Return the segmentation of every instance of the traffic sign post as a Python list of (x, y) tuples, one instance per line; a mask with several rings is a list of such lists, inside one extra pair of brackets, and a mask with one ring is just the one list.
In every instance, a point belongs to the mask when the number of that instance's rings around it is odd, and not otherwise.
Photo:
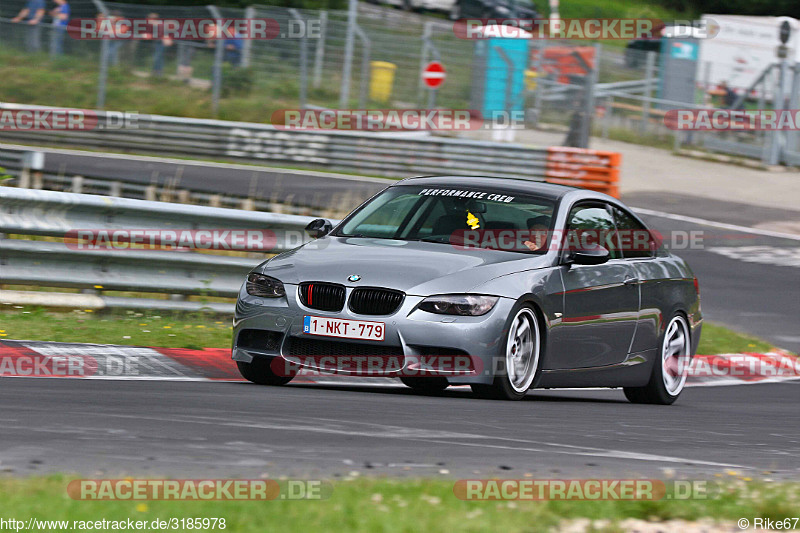
[(429, 94), (428, 109), (435, 107), (436, 95), (438, 87), (442, 85), (446, 78), (446, 72), (444, 66), (438, 61), (432, 61), (423, 69), (422, 76), (423, 81), (429, 89)]

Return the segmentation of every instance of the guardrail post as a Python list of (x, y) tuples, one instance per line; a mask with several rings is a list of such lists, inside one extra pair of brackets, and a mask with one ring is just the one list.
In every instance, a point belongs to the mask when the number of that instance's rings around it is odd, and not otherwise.
[(109, 190), (109, 196), (116, 197), (122, 197), (122, 183), (119, 181), (114, 181), (110, 183)]
[(320, 12), (320, 34), (317, 40), (315, 54), (315, 61), (313, 75), (313, 87), (316, 89), (320, 87), (322, 79), (322, 72), (324, 60), (325, 46), (325, 42), (327, 34), (328, 13), (325, 9)]
[(81, 175), (77, 175), (72, 178), (71, 192), (79, 194), (83, 192), (83, 185), (84, 179)]

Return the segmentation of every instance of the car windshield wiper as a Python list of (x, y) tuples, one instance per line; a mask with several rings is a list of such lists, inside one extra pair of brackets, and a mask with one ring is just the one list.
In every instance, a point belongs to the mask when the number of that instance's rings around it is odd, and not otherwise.
[(409, 240), (423, 242), (427, 242), (447, 244), (451, 243), (450, 237), (424, 237), (426, 238), (414, 239), (406, 239)]

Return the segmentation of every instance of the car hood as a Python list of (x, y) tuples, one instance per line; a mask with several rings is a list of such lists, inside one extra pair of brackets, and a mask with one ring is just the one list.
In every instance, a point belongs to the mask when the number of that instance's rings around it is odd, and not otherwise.
[[(259, 267), (259, 271), (289, 284), (296, 284), (307, 281), (321, 281), (353, 286), (372, 286), (396, 289), (412, 295), (424, 296), (434, 294), (466, 292), (494, 278), (515, 272), (548, 266), (551, 261), (544, 256), (483, 249), (462, 249), (446, 244), (412, 241), (328, 236), (276, 256)], [(350, 275), (361, 276), (358, 282), (347, 281)]]

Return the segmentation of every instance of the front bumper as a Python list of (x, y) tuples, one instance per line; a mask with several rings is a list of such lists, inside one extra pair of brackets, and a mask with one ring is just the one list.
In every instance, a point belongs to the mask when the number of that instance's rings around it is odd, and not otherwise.
[[(256, 357), (290, 357), (289, 344), (293, 338), (333, 340), (339, 342), (395, 348), (404, 355), (410, 365), (426, 354), (436, 353), (436, 348), (460, 351), (471, 356), (476, 370), (468, 375), (461, 373), (447, 377), (449, 384), (492, 383), (497, 358), (503, 356), (506, 321), (515, 304), (513, 299), (500, 298), (494, 308), (486, 315), (474, 317), (432, 314), (415, 308), (425, 297), (407, 295), (398, 310), (390, 315), (380, 316), (355, 314), (346, 306), (340, 312), (326, 312), (304, 306), (299, 300), (297, 285), (285, 284), (286, 297), (278, 300), (249, 296), (242, 285), (235, 310), (232, 358), (237, 361), (250, 362)], [(354, 320), (380, 321), (386, 325), (384, 341), (368, 341), (352, 339), (335, 339), (302, 333), (304, 315), (311, 315)], [(240, 342), (240, 333), (244, 330), (256, 330), (282, 333), (280, 341), (271, 346), (255, 348)], [(347, 287), (345, 297), (348, 302), (353, 288)]]

